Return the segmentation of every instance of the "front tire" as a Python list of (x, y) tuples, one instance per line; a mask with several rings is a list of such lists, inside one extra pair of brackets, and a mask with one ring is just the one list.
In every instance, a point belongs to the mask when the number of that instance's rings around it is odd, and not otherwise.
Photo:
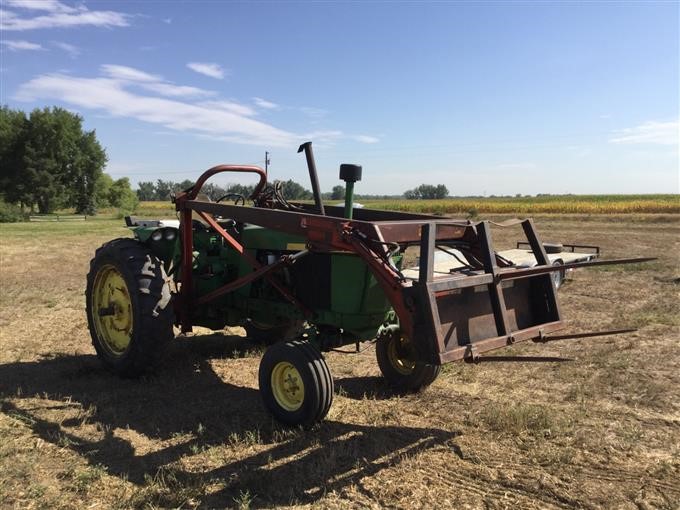
[(432, 384), (441, 371), (441, 366), (427, 364), (415, 360), (416, 356), (410, 341), (401, 335), (399, 331), (394, 330), (386, 332), (379, 336), (376, 345), (376, 354), (378, 365), (387, 382), (396, 390), (400, 392), (417, 392)]
[(261, 361), (259, 371), (259, 386), (264, 405), (277, 420), (287, 425), (308, 427), (322, 420), (328, 412), (332, 403), (334, 388), (330, 371), (321, 353), (306, 341), (292, 341), (294, 342), (277, 343), (268, 348)]
[(106, 243), (97, 250), (90, 264), (90, 271), (87, 276), (86, 307), (89, 328), (93, 344), (99, 358), (108, 369), (121, 376), (132, 377), (140, 375), (157, 362), (169, 341), (174, 337), (173, 329), (174, 315), (171, 300), (172, 294), (163, 264), (149, 249), (134, 239), (120, 238)]

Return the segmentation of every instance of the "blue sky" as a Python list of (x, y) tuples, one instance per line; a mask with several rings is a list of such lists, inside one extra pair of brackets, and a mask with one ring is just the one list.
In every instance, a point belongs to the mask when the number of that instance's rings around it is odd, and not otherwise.
[[(619, 193), (680, 193), (678, 152), (680, 3), (676, 2), (539, 3), (303, 2), (134, 1), (74, 3), (66, 0), (2, 0), (0, 54), (1, 102), (22, 110), (57, 104), (83, 115), (87, 129), (95, 129), (109, 156), (108, 172), (115, 177), (129, 176), (133, 183), (143, 180), (196, 178), (202, 170), (219, 163), (263, 164), (265, 149), (271, 152), (271, 178), (292, 178), (307, 185), (305, 159), (295, 153), (300, 142), (313, 140), (323, 190), (337, 184), (339, 163), (359, 163), (365, 168), (357, 192), (398, 194), (421, 183), (444, 183), (452, 194)], [(241, 178), (221, 177), (217, 182), (246, 182)]]

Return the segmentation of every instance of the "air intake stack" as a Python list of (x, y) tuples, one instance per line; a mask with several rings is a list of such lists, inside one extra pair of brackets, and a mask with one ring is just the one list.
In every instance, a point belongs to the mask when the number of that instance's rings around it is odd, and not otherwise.
[(360, 165), (350, 164), (341, 164), (340, 169), (339, 178), (346, 182), (345, 201), (345, 210), (344, 214), (345, 218), (352, 219), (353, 209), (353, 205), (354, 183), (361, 180), (362, 172), (362, 168)]

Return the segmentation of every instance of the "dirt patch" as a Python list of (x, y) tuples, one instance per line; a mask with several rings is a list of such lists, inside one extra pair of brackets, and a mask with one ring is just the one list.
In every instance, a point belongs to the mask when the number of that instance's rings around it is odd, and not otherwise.
[[(561, 306), (572, 330), (594, 330), (633, 326), (639, 331), (618, 336), (512, 347), (501, 354), (570, 358), (568, 362), (448, 364), (434, 385), (419, 395), (393, 396), (380, 378), (372, 348), (358, 355), (328, 354), (327, 359), (336, 380), (335, 402), (326, 421), (310, 431), (286, 430), (275, 423), (263, 408), (256, 388), (260, 349), (243, 338), (240, 329), (177, 338), (160, 368), (140, 380), (123, 380), (104, 372), (92, 351), (84, 313), (84, 284), (90, 258), (98, 244), (125, 232), (117, 221), (70, 225), (1, 225), (0, 253), (3, 291), (0, 295), (0, 508), (39, 508), (277, 507), (304, 506), (331, 508), (677, 508), (680, 497), (680, 298), (680, 218), (655, 222), (559, 219), (547, 216), (536, 223), (545, 240), (601, 245), (607, 257), (658, 255), (658, 262), (608, 271), (591, 269), (576, 271), (560, 292)], [(502, 247), (511, 247), (520, 236), (516, 229), (493, 229), (493, 235)]]

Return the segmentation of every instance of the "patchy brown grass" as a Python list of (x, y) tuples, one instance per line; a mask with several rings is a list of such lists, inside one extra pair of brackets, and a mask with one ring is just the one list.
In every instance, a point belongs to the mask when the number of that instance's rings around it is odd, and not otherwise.
[[(680, 497), (680, 299), (680, 218), (643, 221), (574, 220), (545, 217), (536, 221), (546, 240), (602, 245), (606, 256), (658, 255), (658, 262), (611, 271), (581, 270), (561, 290), (561, 304), (573, 331), (635, 326), (640, 330), (626, 335), (512, 347), (502, 354), (572, 357), (565, 363), (492, 363), (448, 365), (433, 386), (419, 395), (393, 396), (379, 376), (372, 348), (353, 356), (330, 353), (327, 358), (336, 381), (336, 400), (326, 421), (310, 431), (287, 430), (274, 423), (261, 404), (257, 390), (257, 370), (261, 350), (244, 339), (240, 329), (178, 337), (160, 368), (140, 380), (120, 380), (102, 370), (91, 348), (84, 312), (84, 283), (90, 257), (101, 242), (126, 233), (118, 221), (0, 226), (1, 291), (0, 311), (0, 508), (322, 507), (327, 508), (677, 508)], [(519, 231), (494, 229), (494, 237), (506, 248), (519, 236)]]

